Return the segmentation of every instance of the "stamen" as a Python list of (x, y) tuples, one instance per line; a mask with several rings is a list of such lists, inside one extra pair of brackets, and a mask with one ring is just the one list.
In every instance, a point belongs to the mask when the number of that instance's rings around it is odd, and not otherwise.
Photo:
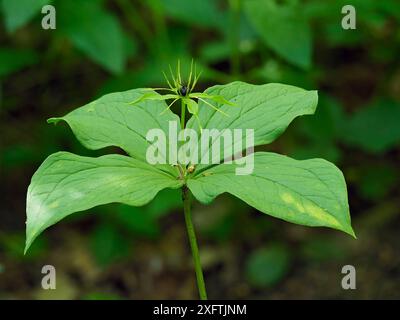
[(164, 77), (168, 85), (171, 89), (172, 91), (173, 88), (170, 83), (167, 76), (166, 75), (164, 71), (162, 71)]
[[(203, 71), (201, 70), (199, 74), (196, 76), (195, 77), (193, 84), (193, 85), (190, 91), (194, 91), (193, 90), (195, 87), (197, 83), (197, 82), (199, 79)], [(195, 66), (195, 75), (196, 73), (196, 64)]]
[(161, 115), (165, 113), (165, 112), (171, 108), (171, 106), (180, 98), (177, 98), (171, 102), (168, 106), (168, 107), (163, 110), (160, 114)]
[(175, 78), (172, 70), (171, 65), (169, 65), (169, 69), (172, 79), (174, 83), (174, 88), (177, 88), (178, 87), (177, 82)]
[(188, 81), (187, 87), (190, 91), (191, 86), (190, 88), (192, 78), (193, 64), (194, 60), (193, 62), (193, 58), (192, 57), (190, 71)]
[(229, 114), (226, 113), (222, 111), (216, 107), (205, 100), (199, 97), (195, 97), (197, 98), (201, 101), (205, 103), (206, 104), (211, 107), (218, 112), (219, 112), (229, 117)]
[(179, 82), (178, 84), (180, 87), (182, 83), (180, 71), (180, 61), (178, 58), (177, 69), (177, 78)]

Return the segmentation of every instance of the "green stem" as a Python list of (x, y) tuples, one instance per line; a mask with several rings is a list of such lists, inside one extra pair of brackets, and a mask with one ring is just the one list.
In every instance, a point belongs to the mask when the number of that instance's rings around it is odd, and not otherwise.
[[(182, 196), (184, 207), (185, 222), (192, 253), (196, 276), (200, 299), (203, 300), (207, 300), (207, 296), (203, 274), (200, 260), (199, 251), (196, 238), (194, 227), (192, 222), (191, 211), (191, 194), (189, 190), (185, 184), (182, 188)], [(183, 130), (185, 127), (185, 114), (186, 106), (182, 98), (181, 105), (181, 129)], [(183, 175), (185, 175), (186, 170), (184, 169)]]
[(193, 224), (191, 216), (191, 194), (188, 188), (185, 185), (182, 189), (182, 195), (184, 206), (184, 210), (186, 226), (191, 248), (194, 263), (195, 267), (196, 276), (200, 299), (203, 300), (207, 300), (207, 296), (203, 274), (202, 270), (197, 242)]
[(180, 118), (181, 126), (182, 131), (185, 127), (185, 114), (186, 106), (182, 98), (181, 101), (181, 120)]

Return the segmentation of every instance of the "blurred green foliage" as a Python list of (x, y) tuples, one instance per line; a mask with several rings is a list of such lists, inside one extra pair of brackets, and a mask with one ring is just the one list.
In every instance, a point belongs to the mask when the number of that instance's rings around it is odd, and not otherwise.
[(282, 279), (286, 275), (289, 270), (290, 264), (290, 254), (287, 248), (279, 244), (276, 245), (271, 245), (267, 247), (258, 249), (251, 254), (247, 261), (246, 271), (249, 282), (256, 287), (265, 287), (274, 285)]
[(277, 2), (268, 0), (262, 1), (245, 1), (244, 6), (245, 12), (249, 21), (254, 27), (261, 39), (268, 46), (288, 61), (302, 68), (309, 68), (311, 64), (311, 55), (312, 45), (311, 32), (309, 23), (304, 15), (301, 5), (295, 1), (290, 1), (286, 4), (279, 6)]
[(91, 59), (112, 73), (119, 74), (125, 69), (127, 59), (130, 55), (134, 54), (136, 49), (135, 42), (125, 34), (117, 18), (103, 8), (100, 1), (93, 1), (77, 0), (75, 1), (62, 1), (57, 8), (59, 13), (57, 30), (62, 35), (67, 37), (76, 48), (80, 50)]
[(2, 0), (2, 9), (4, 16), (5, 26), (8, 32), (12, 33), (27, 23), (40, 11), (43, 6), (51, 3), (51, 0), (22, 0), (18, 1), (8, 0)]
[(16, 49), (2, 48), (0, 51), (0, 61), (4, 61), (0, 66), (0, 78), (3, 78), (28, 66), (34, 64), (38, 62), (38, 57), (36, 52), (28, 50), (20, 50)]
[[(397, 145), (400, 140), (400, 125), (399, 127), (400, 111), (399, 104), (393, 101), (389, 101), (379, 101), (369, 106), (367, 106), (358, 112), (349, 117), (345, 123), (341, 136), (342, 140), (349, 145), (358, 147), (369, 152), (381, 153), (389, 150)], [(379, 130), (373, 130), (373, 128), (379, 128)]]

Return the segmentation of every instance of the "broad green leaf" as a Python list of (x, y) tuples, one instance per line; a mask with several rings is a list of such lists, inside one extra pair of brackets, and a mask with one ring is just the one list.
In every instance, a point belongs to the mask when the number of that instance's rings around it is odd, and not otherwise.
[(135, 206), (141, 206), (149, 202), (161, 190), (165, 188), (177, 188), (181, 186), (181, 182), (174, 177), (159, 170), (141, 161), (120, 155), (108, 155), (97, 158), (84, 157), (65, 152), (58, 152), (48, 157), (39, 168), (33, 176), (27, 193), (27, 228), (26, 251), (37, 236), (44, 230), (72, 213), (85, 210), (103, 204), (117, 202)]
[(340, 133), (340, 137), (342, 141), (349, 145), (359, 147), (367, 151), (377, 153), (384, 152), (400, 144), (400, 128), (399, 124), (400, 114), (400, 104), (393, 101), (387, 101), (383, 100), (365, 108), (361, 109), (350, 116), (346, 123), (345, 128)]
[(239, 198), (258, 210), (269, 215), (297, 224), (311, 226), (324, 226), (340, 230), (355, 236), (351, 226), (345, 181), (341, 171), (334, 165), (322, 159), (315, 159), (300, 161), (284, 156), (272, 153), (260, 152), (254, 154), (254, 169), (252, 174), (246, 175), (235, 175), (236, 165), (228, 164), (221, 164), (197, 174), (194, 178), (188, 180), (188, 186), (196, 198), (203, 203), (209, 203), (218, 195), (227, 192)]
[(304, 68), (309, 68), (311, 64), (312, 43), (310, 26), (308, 22), (302, 14), (302, 7), (293, 3), (284, 5), (278, 4), (276, 0), (244, 0), (244, 9), (249, 21), (257, 32), (266, 45), (272, 49), (282, 57), (297, 66)]
[[(221, 131), (224, 129), (254, 129), (254, 140), (255, 146), (270, 143), (276, 139), (287, 127), (293, 119), (300, 115), (313, 114), (316, 108), (318, 100), (318, 96), (316, 91), (309, 91), (296, 87), (288, 85), (271, 83), (263, 85), (254, 85), (241, 82), (233, 82), (226, 85), (220, 85), (214, 86), (206, 90), (205, 93), (212, 96), (216, 95), (220, 96), (234, 104), (233, 106), (225, 104), (221, 105), (211, 101), (221, 111), (225, 113), (218, 112), (202, 101), (199, 102), (199, 119), (203, 129), (217, 129)], [(191, 118), (188, 122), (187, 127), (198, 130), (198, 125), (195, 118)], [(220, 137), (220, 134), (217, 138), (212, 140), (208, 149), (202, 150), (202, 157)], [(244, 132), (242, 138), (243, 150), (246, 146)], [(222, 151), (220, 156), (225, 158), (229, 155)]]
[(127, 57), (129, 54), (126, 44), (126, 36), (117, 18), (113, 15), (103, 9), (101, 1), (73, 0), (75, 1), (62, 1), (57, 9), (58, 17), (58, 21), (57, 30), (66, 35), (76, 47), (96, 62), (112, 73), (119, 74), (124, 70)]
[(53, 0), (2, 0), (1, 3), (3, 11), (5, 24), (7, 31), (11, 33), (30, 21), (35, 15), (39, 13), (44, 5), (50, 4)]
[(128, 91), (108, 94), (84, 106), (74, 110), (65, 116), (58, 118), (50, 118), (49, 122), (58, 122), (62, 120), (66, 121), (71, 128), (78, 139), (84, 146), (90, 149), (98, 149), (110, 146), (117, 146), (121, 148), (133, 157), (145, 161), (146, 157), (146, 153), (149, 143), (146, 139), (146, 135), (150, 129), (159, 128), (164, 131), (167, 138), (167, 151), (168, 149), (168, 137), (169, 121), (177, 121), (179, 124), (179, 118), (169, 110), (164, 111), (167, 107), (165, 101), (142, 101), (132, 105), (131, 102), (137, 100), (145, 93), (149, 93), (149, 89), (136, 89)]
[(22, 50), (11, 48), (0, 48), (0, 78), (1, 78), (20, 70), (27, 66), (34, 64), (38, 61), (38, 55), (34, 51), (26, 50)]

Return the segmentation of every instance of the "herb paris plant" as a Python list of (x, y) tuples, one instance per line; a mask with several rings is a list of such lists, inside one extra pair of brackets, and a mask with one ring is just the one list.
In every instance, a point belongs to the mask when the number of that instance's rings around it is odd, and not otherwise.
[[(198, 103), (193, 99), (197, 99), (216, 111), (228, 116), (228, 115), (206, 100), (210, 100), (219, 103), (233, 106), (234, 104), (227, 100), (222, 95), (211, 95), (206, 93), (194, 92), (193, 91), (200, 76), (201, 72), (197, 75), (196, 68), (192, 60), (189, 74), (187, 84), (183, 83), (180, 70), (180, 62), (178, 59), (176, 76), (174, 76), (170, 65), (169, 68), (172, 81), (170, 82), (164, 71), (163, 73), (164, 77), (169, 87), (170, 88), (152, 88), (150, 92), (146, 93), (131, 103), (132, 105), (145, 100), (173, 100), (161, 113), (161, 114), (170, 109), (173, 104), (179, 100), (182, 102), (181, 117), (181, 128), (184, 129), (185, 114), (186, 106), (189, 112), (189, 113), (193, 115), (197, 121), (200, 131), (202, 131), (202, 127), (198, 115)], [(172, 92), (170, 94), (160, 95), (153, 90), (166, 91)]]
[[(69, 125), (79, 141), (88, 149), (98, 149), (109, 146), (121, 147), (128, 155), (107, 155), (96, 158), (84, 157), (66, 152), (58, 152), (49, 156), (33, 175), (27, 196), (26, 251), (41, 232), (70, 214), (107, 203), (118, 202), (140, 207), (152, 200), (160, 190), (165, 188), (182, 189), (185, 219), (194, 260), (200, 298), (207, 299), (196, 238), (190, 212), (192, 196), (203, 203), (209, 203), (220, 194), (228, 192), (262, 212), (293, 223), (309, 226), (324, 226), (343, 231), (355, 237), (351, 226), (345, 180), (340, 170), (334, 165), (322, 159), (300, 161), (278, 154), (267, 152), (255, 152), (254, 157), (254, 171), (248, 175), (235, 175), (235, 166), (231, 164), (199, 164), (195, 167), (182, 165), (174, 166), (166, 164), (151, 165), (146, 162), (146, 151), (150, 144), (146, 139), (147, 131), (159, 127), (168, 138), (168, 121), (180, 121), (179, 117), (171, 111), (165, 102), (167, 98), (178, 98), (163, 96), (151, 89), (134, 89), (128, 91), (108, 94), (59, 118), (52, 118), (47, 121), (53, 124), (63, 120)], [(242, 82), (236, 82), (210, 87), (205, 92), (190, 97), (191, 87), (186, 93), (181, 91), (180, 75), (178, 84), (176, 77), (172, 95), (182, 97), (181, 125), (196, 130), (201, 134), (202, 129), (254, 129), (255, 146), (271, 143), (281, 134), (295, 117), (314, 113), (317, 105), (317, 93), (288, 85), (272, 83), (263, 85), (254, 85)], [(185, 126), (184, 113), (192, 98), (198, 98), (198, 106)], [(217, 105), (210, 108), (209, 103), (202, 97), (212, 99)], [(207, 148), (211, 149), (216, 141), (212, 140)]]

